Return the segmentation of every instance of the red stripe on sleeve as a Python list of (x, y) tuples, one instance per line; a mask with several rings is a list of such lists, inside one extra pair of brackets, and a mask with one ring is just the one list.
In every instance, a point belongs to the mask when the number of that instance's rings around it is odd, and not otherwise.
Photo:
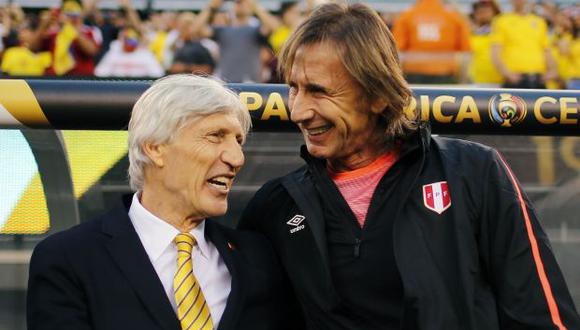
[(537, 271), (544, 293), (551, 317), (554, 324), (559, 330), (566, 330), (566, 327), (562, 323), (558, 307), (553, 295), (550, 283), (546, 274), (535, 235), (531, 223), (527, 208), (522, 194), (514, 175), (501, 154), (497, 152), (501, 161), (506, 169), (512, 182), (512, 183), (516, 190), (524, 218), (529, 241), (532, 249), (533, 257)]

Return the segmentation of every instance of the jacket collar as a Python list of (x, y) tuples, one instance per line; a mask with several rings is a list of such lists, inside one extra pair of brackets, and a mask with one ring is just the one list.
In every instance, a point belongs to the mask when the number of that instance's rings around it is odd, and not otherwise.
[(124, 274), (147, 310), (156, 321), (165, 329), (180, 329), (180, 325), (156, 272), (148, 257), (144, 248), (128, 216), (128, 212), (131, 202), (132, 195), (123, 196), (123, 201), (103, 217), (102, 230), (110, 238), (105, 244), (112, 258)]
[[(288, 248), (305, 253), (314, 253), (310, 259), (318, 258), (319, 262), (315, 261), (310, 265), (311, 271), (304, 273), (309, 278), (304, 278), (305, 275), (293, 274), (301, 277), (296, 280), (306, 283), (313, 283), (321, 289), (314, 292), (313, 298), (322, 301), (322, 306), (331, 306), (339, 302), (340, 300), (332, 282), (330, 271), (326, 232), (324, 216), (321, 204), (317, 199), (319, 194), (315, 186), (313, 176), (320, 175), (325, 171), (325, 160), (316, 158), (308, 153), (307, 148), (303, 145), (301, 149), (301, 156), (305, 161), (307, 166), (283, 178), (282, 184), (305, 217), (305, 221), (308, 225), (310, 235), (291, 237), (288, 242), (292, 245)], [(408, 138), (401, 140), (401, 151), (400, 158), (413, 155), (418, 151), (420, 155), (428, 152), (430, 145), (430, 126), (422, 124), (414, 133), (410, 134)]]
[[(424, 152), (428, 152), (430, 148), (431, 136), (431, 127), (429, 122), (419, 122), (417, 129), (406, 137), (401, 139), (396, 142), (401, 144), (401, 151), (400, 158), (418, 149)], [(308, 151), (306, 145), (302, 145), (300, 149), (300, 155), (307, 164), (310, 170), (312, 170), (313, 166), (325, 166), (325, 162), (324, 159), (317, 158), (311, 155)]]
[[(303, 196), (318, 196), (313, 180), (312, 176), (319, 177), (327, 175), (325, 160), (312, 156), (308, 151), (306, 146), (302, 144), (300, 152), (301, 157), (305, 160), (307, 166), (305, 171), (295, 172), (291, 180), (284, 180), (283, 183), (289, 193), (304, 212), (308, 211), (312, 212), (309, 223), (311, 227), (312, 233), (323, 258), (323, 265), (328, 267), (328, 255), (324, 220), (323, 216), (323, 212), (319, 203), (314, 200), (302, 197)], [(429, 151), (431, 137), (429, 124), (424, 122), (419, 125), (416, 131), (411, 134), (406, 138), (398, 141), (401, 146), (401, 151), (399, 160), (418, 151), (423, 154)]]
[[(173, 310), (162, 285), (132, 224), (128, 214), (131, 205), (132, 195), (125, 195), (119, 204), (105, 215), (102, 226), (102, 231), (111, 239), (105, 244), (113, 259), (124, 274), (147, 310), (163, 329), (182, 329)], [(234, 328), (243, 306), (244, 294), (243, 286), (241, 284), (242, 268), (236, 255), (235, 247), (229, 242), (222, 228), (210, 219), (206, 219), (205, 224), (205, 232), (208, 238), (217, 248), (232, 277), (231, 291), (219, 325), (219, 329), (227, 329)]]
[(240, 263), (240, 259), (235, 245), (227, 238), (226, 229), (221, 226), (210, 219), (206, 219), (206, 236), (215, 246), (218, 250), (232, 278), (231, 289), (224, 312), (220, 321), (218, 329), (234, 329), (240, 316), (245, 298), (245, 293), (243, 284), (244, 269)]

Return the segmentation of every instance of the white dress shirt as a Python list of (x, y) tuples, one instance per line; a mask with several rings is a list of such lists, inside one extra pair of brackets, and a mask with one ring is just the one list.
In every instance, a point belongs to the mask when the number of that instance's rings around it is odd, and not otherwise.
[[(173, 281), (177, 268), (177, 248), (173, 240), (180, 232), (176, 228), (152, 214), (142, 206), (136, 193), (133, 198), (129, 213), (129, 217), (163, 286), (173, 308), (176, 312), (176, 305), (173, 287)], [(210, 311), (215, 329), (218, 325), (224, 311), (231, 288), (231, 276), (223, 260), (214, 244), (206, 238), (204, 232), (206, 221), (202, 221), (197, 227), (190, 231), (197, 241), (197, 245), (193, 247), (192, 254), (193, 272), (200, 285)]]

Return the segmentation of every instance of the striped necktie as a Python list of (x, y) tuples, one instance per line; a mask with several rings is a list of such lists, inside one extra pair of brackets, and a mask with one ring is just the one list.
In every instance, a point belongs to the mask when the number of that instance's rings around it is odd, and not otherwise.
[(193, 273), (192, 258), (191, 251), (196, 242), (195, 238), (189, 233), (179, 233), (174, 240), (177, 247), (178, 254), (177, 261), (177, 271), (175, 275), (173, 285), (178, 317), (183, 330), (209, 330), (213, 329), (213, 324), (210, 312), (200, 286)]

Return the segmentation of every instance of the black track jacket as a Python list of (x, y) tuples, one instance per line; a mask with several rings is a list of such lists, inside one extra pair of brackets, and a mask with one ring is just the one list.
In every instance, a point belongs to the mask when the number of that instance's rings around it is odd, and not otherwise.
[[(467, 141), (431, 136), (428, 128), (420, 128), (417, 133), (402, 144), (400, 158), (394, 166), (402, 166), (400, 192), (391, 196), (397, 200), (392, 209), (381, 208), (380, 216), (394, 217), (394, 254), (405, 292), (402, 329), (481, 329), (580, 329), (580, 320), (547, 238), (526, 195), (501, 155), (489, 147)], [(343, 325), (328, 312), (339, 306), (340, 299), (333, 285), (329, 265), (323, 213), (313, 181), (313, 160), (302, 147), (307, 165), (283, 177), (268, 182), (256, 193), (241, 219), (240, 228), (260, 231), (271, 240), (283, 264), (304, 312), (309, 329), (344, 329)]]

